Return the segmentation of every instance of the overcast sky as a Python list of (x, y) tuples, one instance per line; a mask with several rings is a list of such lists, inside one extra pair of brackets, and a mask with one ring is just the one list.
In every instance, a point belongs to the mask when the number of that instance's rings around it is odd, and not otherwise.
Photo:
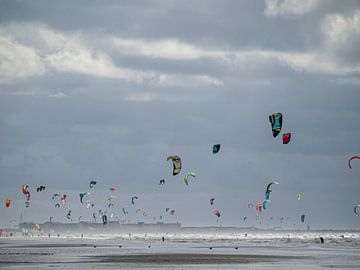
[[(25, 221), (45, 222), (53, 215), (53, 221), (65, 222), (67, 210), (72, 210), (73, 220), (91, 220), (93, 212), (107, 209), (110, 186), (116, 188), (113, 211), (119, 213), (122, 207), (128, 208), (127, 220), (152, 222), (154, 217), (159, 221), (180, 222), (184, 225), (258, 226), (263, 228), (277, 226), (304, 228), (360, 228), (360, 217), (354, 215), (353, 207), (360, 202), (360, 161), (354, 160), (352, 170), (347, 167), (348, 157), (360, 154), (360, 1), (278, 0), (254, 1), (115, 1), (0, 1), (0, 2), (0, 226), (8, 226), (19, 221), (20, 213)], [(282, 145), (281, 134), (273, 139), (268, 115), (278, 112), (283, 114), (283, 132), (292, 132), (292, 141), (287, 145)], [(275, 180), (281, 183), (273, 188), (270, 205), (256, 221), (257, 211), (246, 206), (264, 199), (265, 186)], [(179, 175), (173, 177), (171, 163), (165, 161), (168, 155), (181, 155), (184, 167)], [(79, 192), (91, 192), (89, 197), (95, 204), (95, 208), (87, 209), (79, 203)], [(53, 208), (57, 201), (50, 198), (53, 193), (68, 194), (67, 205), (58, 209)], [(23, 183), (28, 183), (31, 194), (30, 207), (26, 209), (21, 187)], [(186, 186), (182, 178), (191, 170), (198, 175)], [(221, 143), (221, 151), (212, 156), (212, 144)], [(216, 208), (222, 213), (218, 223), (212, 212)], [(94, 189), (89, 189), (90, 179), (96, 179), (98, 183)], [(36, 193), (36, 187), (46, 185), (46, 192)], [(176, 210), (174, 217), (165, 212), (166, 207)], [(300, 224), (300, 214), (307, 214), (306, 223)], [(10, 208), (5, 208), (5, 198), (13, 200)], [(135, 206), (130, 203), (131, 196), (139, 196)], [(280, 224), (279, 217), (290, 217), (285, 224)], [(166, 181), (164, 186), (157, 185), (163, 177)], [(208, 204), (212, 196), (215, 200), (213, 207)], [(296, 199), (298, 192), (303, 196), (301, 202)], [(142, 209), (138, 217), (134, 211)], [(145, 210), (149, 217), (141, 216)], [(243, 223), (243, 216), (250, 217)]]

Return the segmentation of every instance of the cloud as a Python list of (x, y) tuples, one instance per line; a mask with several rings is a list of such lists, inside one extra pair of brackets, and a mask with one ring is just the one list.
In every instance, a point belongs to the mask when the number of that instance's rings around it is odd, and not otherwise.
[(109, 56), (100, 51), (94, 51), (88, 48), (83, 40), (76, 34), (68, 35), (46, 28), (42, 28), (38, 31), (48, 47), (52, 52), (44, 57), (44, 60), (50, 68), (60, 72), (80, 73), (96, 77), (119, 79), (140, 83), (149, 75), (145, 73), (119, 67), (113, 64)]
[(323, 26), (323, 30), (327, 37), (330, 42), (337, 44), (342, 44), (346, 43), (350, 40), (355, 36), (359, 37), (360, 33), (360, 10), (357, 10), (352, 17), (347, 17), (337, 14), (332, 14), (327, 16), (324, 22)]
[(16, 40), (6, 33), (0, 30), (0, 84), (3, 83), (7, 84), (11, 83), (15, 80), (20, 79), (36, 76), (41, 76), (46, 72), (46, 68), (43, 62), (36, 49), (19, 43)]
[[(231, 69), (239, 70), (250, 69), (265, 69), (279, 64), (284, 67), (288, 67), (295, 71), (333, 75), (340, 75), (340, 76), (359, 73), (360, 69), (359, 65), (349, 65), (345, 63), (337, 61), (329, 52), (325, 53), (320, 50), (307, 52), (289, 51), (279, 51), (263, 49), (253, 49), (249, 48), (234, 50), (229, 50), (219, 49), (213, 50), (204, 48), (187, 43), (174, 40), (162, 40), (126, 39), (113, 37), (109, 40), (113, 42), (116, 49), (123, 55), (165, 59), (174, 61), (181, 60), (185, 60), (189, 61), (193, 60), (210, 59)], [(164, 75), (159, 78), (158, 83), (164, 85), (171, 84), (175, 86), (187, 86), (186, 79), (179, 76)], [(209, 76), (200, 76), (191, 78), (198, 83), (205, 82), (221, 86), (225, 84), (220, 80), (209, 78)]]
[(208, 85), (219, 86), (224, 86), (224, 82), (221, 80), (212, 77), (207, 75), (171, 75), (161, 74), (157, 79), (152, 82), (157, 85), (166, 86), (188, 87), (190, 88), (197, 87), (199, 87)]
[[(105, 39), (107, 44), (115, 48), (115, 55), (122, 57), (126, 56), (152, 59), (165, 59), (171, 61), (175, 67), (186, 62), (190, 65), (192, 61), (200, 62), (204, 60), (213, 61), (215, 66), (225, 66), (224, 73), (249, 70), (272, 69), (277, 66), (291, 69), (296, 72), (305, 72), (339, 76), (350, 75), (356, 75), (360, 73), (360, 65), (356, 62), (338, 60), (338, 51), (332, 48), (344, 43), (351, 44), (355, 37), (360, 35), (360, 11), (356, 11), (352, 17), (347, 18), (340, 15), (330, 15), (324, 20), (322, 30), (328, 39), (328, 43), (324, 45), (326, 49), (321, 48), (311, 51), (280, 51), (257, 48), (243, 48), (235, 49), (215, 48), (211, 49), (175, 39), (161, 39), (157, 40), (137, 39), (128, 39), (116, 36), (87, 37), (81, 32), (64, 33), (42, 25), (31, 24), (26, 26), (28, 34), (37, 38), (19, 38), (25, 35), (23, 30), (15, 30), (22, 28), (22, 24), (15, 24), (8, 26), (0, 26), (0, 33), (1, 59), (0, 68), (3, 72), (0, 76), (0, 83), (11, 83), (18, 79), (27, 78), (56, 72), (63, 73), (81, 74), (97, 78), (104, 78), (122, 80), (137, 84), (145, 84), (166, 87), (179, 87), (190, 88), (206, 86), (222, 87), (226, 84), (221, 78), (206, 74), (206, 71), (199, 70), (192, 74), (183, 74), (179, 72), (158, 72), (151, 62), (146, 70), (124, 67), (116, 64), (107, 52), (109, 48), (102, 45), (94, 48), (96, 42)], [(286, 10), (295, 5), (285, 1), (280, 6), (280, 2), (276, 2), (282, 9)]]
[(59, 93), (51, 94), (50, 93), (49, 97), (58, 98), (62, 98), (67, 96), (62, 92), (57, 92)]
[(265, 1), (266, 7), (265, 12), (264, 12), (266, 16), (273, 17), (280, 16), (295, 15), (300, 16), (298, 15), (303, 15), (312, 11), (318, 6), (318, 0), (304, 0), (300, 1), (296, 0), (267, 0)]
[(133, 39), (126, 39), (117, 37), (113, 37), (112, 40), (113, 43), (120, 53), (127, 55), (133, 55), (150, 57), (155, 58), (161, 58), (175, 60), (189, 60), (198, 59), (202, 57), (214, 57), (219, 55), (219, 52), (204, 50), (202, 49), (187, 43), (172, 39), (155, 40)]
[[(28, 25), (27, 29), (42, 42), (34, 42), (28, 46), (21, 44), (10, 35), (12, 31), (16, 32), (16, 28), (21, 28), (21, 25), (13, 25), (9, 27), (1, 27), (9, 32), (1, 37), (0, 42), (2, 59), (1, 66), (1, 70), (3, 70), (1, 82), (7, 81), (8, 82), (13, 81), (18, 78), (26, 78), (37, 75), (43, 75), (50, 72), (71, 73), (76, 73), (94, 77), (125, 80), (137, 84), (148, 83), (161, 86), (174, 86), (185, 87), (191, 85), (197, 86), (202, 85), (206, 85), (223, 86), (223, 81), (204, 74), (194, 75), (168, 74), (150, 70), (138, 70), (129, 68), (125, 68), (114, 64), (110, 56), (100, 49), (95, 50), (91, 48), (91, 44), (78, 33), (64, 33), (54, 30), (42, 25)], [(150, 48), (145, 46), (136, 48), (131, 40), (122, 40), (120, 48), (129, 53), (137, 53), (149, 55), (150, 51), (157, 52), (164, 46), (168, 48), (165, 52), (165, 56), (174, 59), (184, 58), (189, 59), (186, 55), (191, 54), (195, 57), (195, 53), (190, 45), (183, 44), (177, 45), (169, 41), (161, 42), (160, 48), (156, 49), (151, 49), (159, 46), (157, 43), (150, 44)], [(175, 57), (175, 53), (180, 48), (186, 48), (182, 49), (183, 53)], [(116, 39), (115, 43), (119, 44), (120, 39)], [(25, 39), (22, 41), (31, 43), (31, 41)], [(34, 48), (37, 44), (39, 48)], [(127, 50), (124, 49), (128, 46)]]

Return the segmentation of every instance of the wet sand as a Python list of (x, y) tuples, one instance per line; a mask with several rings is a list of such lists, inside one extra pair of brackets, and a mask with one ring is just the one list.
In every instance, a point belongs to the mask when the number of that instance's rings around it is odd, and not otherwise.
[(262, 255), (249, 255), (227, 254), (205, 254), (183, 253), (178, 253), (174, 254), (168, 253), (158, 253), (154, 254), (148, 254), (126, 255), (116, 255), (96, 256), (90, 257), (98, 262), (107, 263), (126, 263), (149, 264), (175, 264), (179, 265), (184, 264), (242, 264), (264, 262), (277, 262), (287, 260), (295, 259), (297, 260), (302, 259), (306, 259), (306, 257), (294, 256), (284, 256)]

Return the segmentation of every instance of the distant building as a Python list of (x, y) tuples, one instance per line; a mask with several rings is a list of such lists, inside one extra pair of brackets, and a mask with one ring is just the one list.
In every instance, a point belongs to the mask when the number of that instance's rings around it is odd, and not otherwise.
[(28, 223), (28, 222), (19, 224), (19, 229), (23, 234), (56, 234), (61, 233), (61, 234), (84, 233), (125, 233), (148, 232), (170, 232), (177, 231), (181, 229), (181, 223), (165, 223), (161, 222), (153, 223), (146, 223), (140, 222), (136, 224), (121, 224), (115, 221), (110, 221), (105, 225), (101, 223), (90, 222), (70, 223), (50, 222), (46, 222), (42, 224)]

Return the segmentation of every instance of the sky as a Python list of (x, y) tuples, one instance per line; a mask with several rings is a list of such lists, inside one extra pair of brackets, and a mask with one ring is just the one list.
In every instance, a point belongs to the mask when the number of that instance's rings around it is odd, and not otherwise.
[[(71, 209), (72, 221), (93, 220), (92, 215), (100, 210), (112, 211), (125, 222), (180, 222), (185, 226), (241, 226), (305, 228), (360, 229), (360, 217), (354, 214), (354, 206), (360, 203), (360, 160), (353, 160), (353, 169), (346, 167), (349, 157), (360, 154), (360, 1), (285, 0), (245, 1), (108, 1), (32, 1), (0, 0), (0, 227), (11, 227), (21, 221), (46, 222), (51, 215), (53, 221), (68, 222), (65, 216)], [(267, 184), (272, 181), (280, 182), (273, 189), (267, 209), (258, 217), (255, 208), (248, 208), (248, 204), (263, 200)], [(278, 112), (283, 114), (282, 133), (273, 139), (268, 116)], [(182, 172), (176, 176), (172, 176), (172, 164), (165, 159), (173, 154), (182, 157)], [(91, 192), (87, 197), (96, 205), (89, 209), (79, 203), (80, 192)], [(67, 204), (57, 209), (53, 206), (60, 200), (51, 198), (54, 193), (67, 194)], [(25, 208), (25, 197), (20, 190), (25, 182), (31, 191), (30, 208)], [(281, 134), (291, 132), (292, 138), (289, 144), (283, 146)], [(186, 186), (182, 178), (189, 172), (197, 173)], [(212, 155), (212, 145), (221, 143), (220, 153)], [(115, 194), (114, 206), (108, 209), (108, 197)], [(96, 179), (96, 188), (89, 189), (89, 181)], [(39, 185), (46, 185), (46, 191), (35, 192)], [(212, 213), (216, 208), (221, 214), (219, 221)], [(176, 211), (173, 217), (165, 211), (167, 207)], [(119, 214), (122, 207), (127, 207), (128, 215)], [(130, 202), (132, 195), (139, 198), (133, 206)], [(11, 207), (5, 208), (6, 198), (11, 199)], [(306, 223), (300, 223), (301, 214), (306, 214)], [(214, 206), (209, 204), (209, 198), (215, 198)], [(160, 179), (165, 179), (165, 186), (159, 186)], [(303, 197), (299, 202), (295, 197), (298, 193)], [(286, 217), (286, 222), (280, 224), (280, 217)]]

